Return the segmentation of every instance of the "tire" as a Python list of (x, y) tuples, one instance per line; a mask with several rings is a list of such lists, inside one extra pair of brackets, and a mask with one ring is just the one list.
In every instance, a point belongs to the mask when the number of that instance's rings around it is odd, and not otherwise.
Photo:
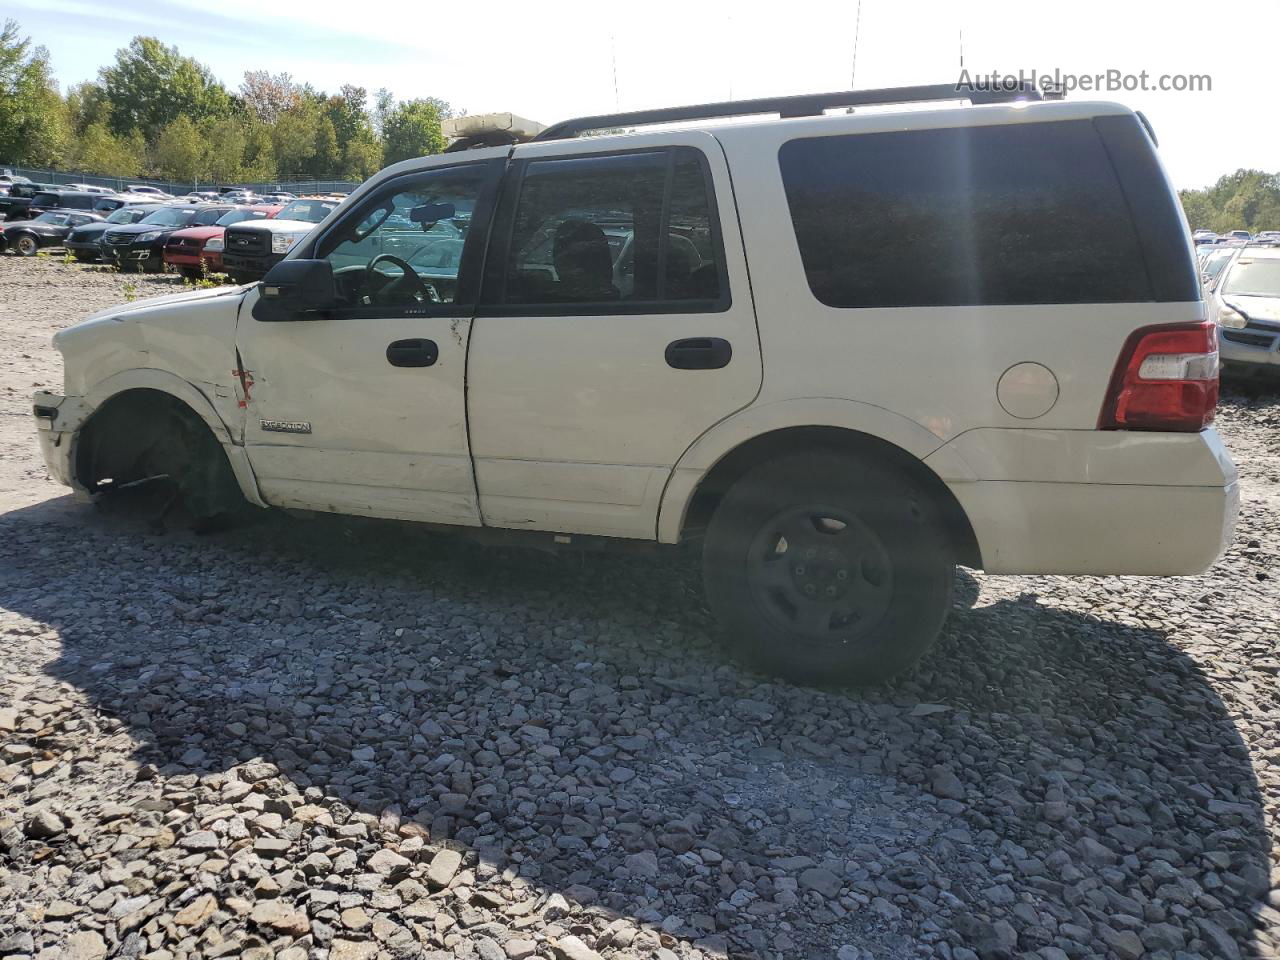
[(755, 467), (729, 489), (712, 515), (703, 546), (703, 577), (708, 602), (733, 650), (750, 666), (798, 683), (818, 685), (869, 684), (883, 681), (911, 667), (932, 645), (949, 611), (955, 572), (955, 552), (936, 504), (912, 478), (888, 464), (835, 451), (788, 455)]
[(254, 282), (255, 278), (249, 276), (249, 275), (230, 271), (229, 276), (232, 282), (237, 285), (242, 285)]
[(199, 269), (187, 267), (182, 267), (179, 272), (182, 278), (189, 281), (197, 281), (203, 278), (203, 272)]
[(17, 255), (23, 257), (30, 257), (35, 255), (39, 249), (39, 245), (35, 238), (27, 234), (20, 234), (16, 240), (11, 242), (12, 248)]
[(165, 268), (165, 264), (161, 255), (152, 252), (145, 260), (141, 261), (139, 269), (143, 272), (150, 274), (163, 272)]

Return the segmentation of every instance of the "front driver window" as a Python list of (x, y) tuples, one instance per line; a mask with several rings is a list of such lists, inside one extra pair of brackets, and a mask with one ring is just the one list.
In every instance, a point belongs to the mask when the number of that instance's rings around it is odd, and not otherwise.
[(434, 303), (453, 303), (456, 297), (462, 255), (473, 212), (483, 184), (483, 171), (473, 167), (447, 169), (402, 180), (363, 205), (360, 212), (325, 242), (329, 250), (323, 257), (331, 262), (340, 299), (346, 306), (411, 308)]

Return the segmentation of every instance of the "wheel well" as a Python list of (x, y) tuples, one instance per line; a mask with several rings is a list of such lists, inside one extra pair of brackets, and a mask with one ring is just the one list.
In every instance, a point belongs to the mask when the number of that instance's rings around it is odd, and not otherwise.
[(980, 550), (967, 515), (946, 484), (918, 458), (890, 443), (872, 435), (837, 427), (810, 426), (783, 429), (757, 436), (735, 448), (717, 462), (700, 482), (690, 502), (681, 529), (681, 540), (700, 535), (722, 497), (735, 482), (758, 464), (791, 453), (821, 449), (832, 450), (858, 457), (872, 457), (892, 464), (915, 479), (930, 495), (941, 510), (960, 564), (981, 568)]
[(135, 388), (113, 395), (95, 411), (80, 430), (75, 455), (75, 479), (88, 491), (97, 492), (145, 478), (159, 466), (186, 498), (190, 508), (204, 516), (232, 509), (242, 502), (242, 495), (220, 443), (211, 429), (186, 402), (159, 389)]

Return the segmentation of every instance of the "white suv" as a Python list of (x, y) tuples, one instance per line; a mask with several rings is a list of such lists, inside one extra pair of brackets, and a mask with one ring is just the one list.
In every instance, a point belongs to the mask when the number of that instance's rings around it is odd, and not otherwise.
[[(167, 296), (110, 309), (54, 337), (65, 359), (65, 395), (37, 394), (34, 409), (50, 471), (81, 492), (95, 493), (155, 475), (175, 477), (195, 515), (214, 514), (238, 502), (525, 532), (532, 539), (702, 540), (706, 593), (729, 639), (750, 662), (802, 681), (871, 681), (910, 666), (931, 643), (947, 614), (956, 563), (1000, 573), (1179, 575), (1205, 570), (1228, 542), (1238, 501), (1235, 469), (1212, 424), (1219, 386), (1215, 325), (1207, 322), (1187, 227), (1140, 116), (1111, 103), (1028, 102), (824, 115), (825, 108), (959, 97), (952, 88), (910, 88), (598, 117), (557, 125), (527, 142), (404, 161), (365, 183), (255, 286)], [(581, 138), (583, 131), (677, 121), (686, 127)], [(785, 118), (725, 124), (713, 118), (773, 111)]]

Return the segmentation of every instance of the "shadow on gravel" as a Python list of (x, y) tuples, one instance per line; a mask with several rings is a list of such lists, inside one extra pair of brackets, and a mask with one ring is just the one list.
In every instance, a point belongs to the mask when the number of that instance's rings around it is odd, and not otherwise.
[(968, 947), (984, 957), (1006, 957), (1055, 945), (1074, 957), (1177, 951), (1226, 958), (1248, 950), (1256, 902), (1268, 891), (1269, 843), (1249, 752), (1204, 670), (1156, 631), (1056, 610), (1030, 596), (983, 606), (970, 576), (939, 647), (914, 675), (887, 689), (840, 693), (798, 689), (741, 673), (717, 651), (692, 557), (558, 556), (480, 548), (390, 524), (322, 518), (306, 525), (276, 519), (214, 538), (148, 537), (97, 518), (70, 534), (15, 513), (0, 518), (10, 549), (39, 557), (24, 569), (0, 566), (0, 605), (57, 627), (63, 650), (47, 672), (86, 691), (99, 711), (124, 723), (161, 776), (215, 773), (256, 757), (271, 761), (313, 802), (342, 805), (426, 828), (433, 846), (447, 840), (477, 854), (477, 888), (519, 876), (533, 892), (560, 893), (739, 956), (831, 957), (840, 943), (860, 942), (880, 956), (906, 956), (919, 943)]

